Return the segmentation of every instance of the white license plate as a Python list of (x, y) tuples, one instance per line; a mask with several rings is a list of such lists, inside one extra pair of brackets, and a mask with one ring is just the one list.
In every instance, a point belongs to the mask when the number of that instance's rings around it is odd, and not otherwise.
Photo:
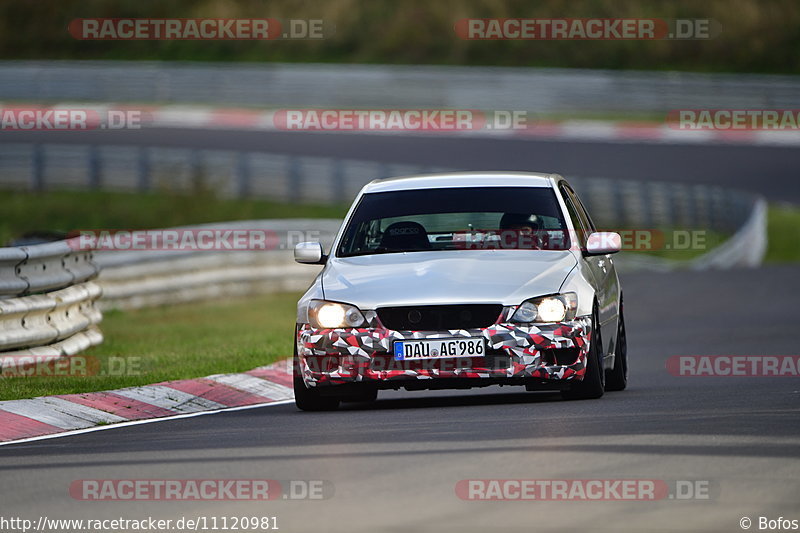
[(394, 341), (394, 360), (436, 359), (441, 358), (466, 357), (482, 357), (485, 353), (485, 343), (482, 337), (476, 338), (447, 338), (407, 341)]

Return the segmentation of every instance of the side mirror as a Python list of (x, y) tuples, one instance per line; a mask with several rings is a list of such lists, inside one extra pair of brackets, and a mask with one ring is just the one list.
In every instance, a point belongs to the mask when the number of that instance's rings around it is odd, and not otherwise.
[(621, 249), (621, 236), (615, 232), (594, 232), (589, 235), (587, 241), (585, 255), (604, 255), (619, 252)]
[(304, 264), (324, 264), (327, 259), (323, 252), (322, 245), (318, 242), (301, 242), (296, 245), (294, 249), (294, 258), (296, 262)]

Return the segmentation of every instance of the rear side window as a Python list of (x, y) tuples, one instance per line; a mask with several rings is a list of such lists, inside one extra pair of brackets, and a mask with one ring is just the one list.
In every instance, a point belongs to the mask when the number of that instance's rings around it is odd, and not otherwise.
[(594, 227), (585, 210), (576, 195), (567, 185), (562, 183), (559, 188), (567, 208), (568, 213), (576, 232), (576, 239), (580, 245), (581, 249), (585, 249), (587, 239), (589, 234), (594, 231)]
[(578, 214), (584, 224), (585, 229), (589, 230), (593, 232), (597, 230), (592, 220), (579, 197), (571, 188), (572, 187), (567, 186), (566, 188), (568, 193), (573, 200), (573, 202), (578, 212)]

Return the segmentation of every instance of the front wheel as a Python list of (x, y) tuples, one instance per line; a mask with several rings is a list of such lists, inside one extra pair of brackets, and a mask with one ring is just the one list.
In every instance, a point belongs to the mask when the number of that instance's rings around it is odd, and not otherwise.
[(602, 346), (601, 334), (596, 309), (592, 316), (592, 328), (590, 340), (590, 346), (586, 361), (586, 370), (582, 381), (575, 381), (571, 383), (570, 388), (561, 392), (563, 398), (569, 400), (593, 399), (602, 397), (604, 392), (604, 378)]
[(620, 391), (625, 389), (627, 385), (628, 375), (627, 352), (627, 347), (625, 327), (622, 302), (621, 300), (619, 313), (617, 339), (615, 350), (614, 367), (606, 372), (606, 390), (611, 391)]
[(320, 395), (318, 390), (306, 387), (305, 383), (300, 375), (299, 359), (295, 351), (293, 365), (294, 369), (293, 386), (295, 402), (298, 409), (305, 411), (330, 411), (339, 408), (340, 398)]
[(336, 397), (330, 397), (322, 396), (314, 389), (307, 388), (301, 378), (296, 377), (294, 380), (294, 391), (295, 401), (297, 408), (303, 411), (327, 411), (336, 410), (339, 406), (340, 400)]
[(361, 390), (354, 394), (346, 395), (341, 397), (341, 401), (347, 403), (371, 403), (376, 401), (378, 396), (378, 390), (376, 387), (364, 386)]

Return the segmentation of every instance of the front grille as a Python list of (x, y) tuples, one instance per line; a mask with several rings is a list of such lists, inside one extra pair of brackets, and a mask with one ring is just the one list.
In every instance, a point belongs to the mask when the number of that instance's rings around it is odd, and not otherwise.
[(487, 328), (496, 322), (502, 310), (502, 304), (468, 304), (459, 305), (411, 306), (378, 308), (377, 313), (382, 324), (389, 329), (403, 331), (434, 331), (462, 329)]

